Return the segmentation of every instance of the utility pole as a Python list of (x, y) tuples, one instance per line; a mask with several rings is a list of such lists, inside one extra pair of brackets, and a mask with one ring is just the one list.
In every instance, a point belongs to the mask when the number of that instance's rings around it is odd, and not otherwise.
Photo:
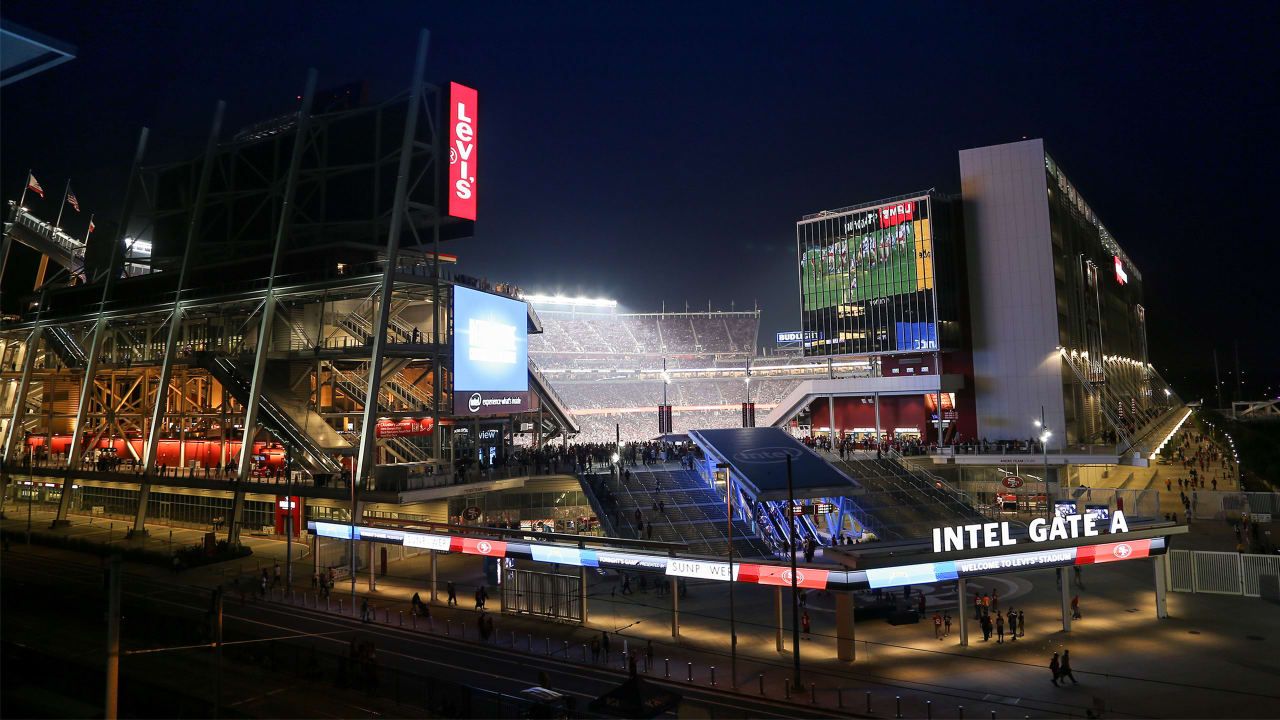
[(800, 668), (800, 645), (799, 612), (797, 582), (796, 551), (793, 483), (792, 472), (792, 456), (788, 453), (786, 459), (788, 498), (787, 515), (788, 513), (790, 544), (789, 549), (791, 577), (793, 648), (793, 685), (798, 692), (802, 687)]
[(106, 683), (105, 693), (104, 716), (107, 720), (117, 719), (120, 639), (121, 556), (117, 553), (112, 555), (109, 566), (108, 581)]
[(729, 599), (731, 642), (731, 688), (736, 689), (737, 674), (736, 669), (736, 622), (733, 563), (733, 509), (731, 472), (727, 463), (718, 463), (716, 468), (725, 471), (726, 494), (729, 584)]

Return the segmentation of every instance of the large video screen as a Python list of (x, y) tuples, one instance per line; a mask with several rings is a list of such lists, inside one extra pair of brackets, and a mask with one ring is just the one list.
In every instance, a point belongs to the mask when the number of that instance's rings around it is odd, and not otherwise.
[(455, 414), (490, 414), (522, 411), (528, 408), (528, 370), (527, 305), (523, 302), (455, 285), (454, 292), (454, 346), (453, 361)]
[(822, 233), (830, 232), (829, 242), (819, 242), (805, 249), (800, 257), (804, 309), (813, 310), (851, 302), (858, 302), (904, 294), (933, 288), (933, 279), (927, 265), (932, 253), (932, 236), (929, 219), (921, 217), (920, 203), (905, 202), (836, 217), (823, 224)]

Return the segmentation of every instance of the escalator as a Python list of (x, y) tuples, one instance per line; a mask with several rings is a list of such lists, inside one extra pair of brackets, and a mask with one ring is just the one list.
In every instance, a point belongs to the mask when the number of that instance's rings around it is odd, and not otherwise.
[(80, 344), (65, 327), (58, 326), (51, 326), (46, 328), (46, 337), (52, 350), (66, 367), (82, 367), (87, 364), (88, 358)]
[[(281, 441), (291, 445), (304, 466), (312, 473), (342, 473), (343, 466), (332, 458), (329, 451), (322, 447), (296, 424), (291, 417), (274, 403), (263, 392), (259, 402), (259, 421)], [(226, 390), (233, 397), (242, 404), (247, 403), (250, 395), (250, 380), (242, 375), (229, 358), (213, 356), (207, 353), (196, 353), (196, 359), (198, 366), (208, 371)]]

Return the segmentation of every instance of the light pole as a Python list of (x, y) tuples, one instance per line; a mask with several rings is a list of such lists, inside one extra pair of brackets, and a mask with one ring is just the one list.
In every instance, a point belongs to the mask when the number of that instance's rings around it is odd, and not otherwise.
[(1041, 433), (1039, 438), (1042, 446), (1043, 471), (1043, 480), (1045, 487), (1048, 509), (1052, 510), (1054, 500), (1056, 500), (1055, 494), (1050, 492), (1050, 485), (1048, 475), (1047, 450), (1047, 443), (1052, 434), (1049, 428), (1045, 425), (1044, 416), (1044, 407), (1042, 404), (1041, 409), (1041, 419), (1033, 422), (1034, 426), (1040, 429)]
[(729, 586), (729, 598), (731, 641), (731, 688), (736, 689), (736, 634), (733, 559), (733, 528), (732, 524), (734, 504), (732, 498), (731, 472), (727, 463), (718, 463), (716, 467), (725, 472), (727, 522)]
[(788, 499), (787, 511), (789, 524), (789, 547), (791, 578), (793, 645), (793, 684), (797, 690), (802, 688), (800, 672), (800, 655), (799, 610), (798, 601), (796, 556), (794, 499), (792, 473), (792, 458), (789, 452), (786, 459)]

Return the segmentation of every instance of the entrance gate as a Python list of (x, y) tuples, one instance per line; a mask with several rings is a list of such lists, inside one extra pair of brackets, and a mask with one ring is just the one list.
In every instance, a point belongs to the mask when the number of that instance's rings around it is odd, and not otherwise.
[(578, 623), (583, 622), (581, 577), (574, 575), (553, 574), (509, 568), (504, 571), (502, 586), (502, 611), (506, 614), (520, 614)]

